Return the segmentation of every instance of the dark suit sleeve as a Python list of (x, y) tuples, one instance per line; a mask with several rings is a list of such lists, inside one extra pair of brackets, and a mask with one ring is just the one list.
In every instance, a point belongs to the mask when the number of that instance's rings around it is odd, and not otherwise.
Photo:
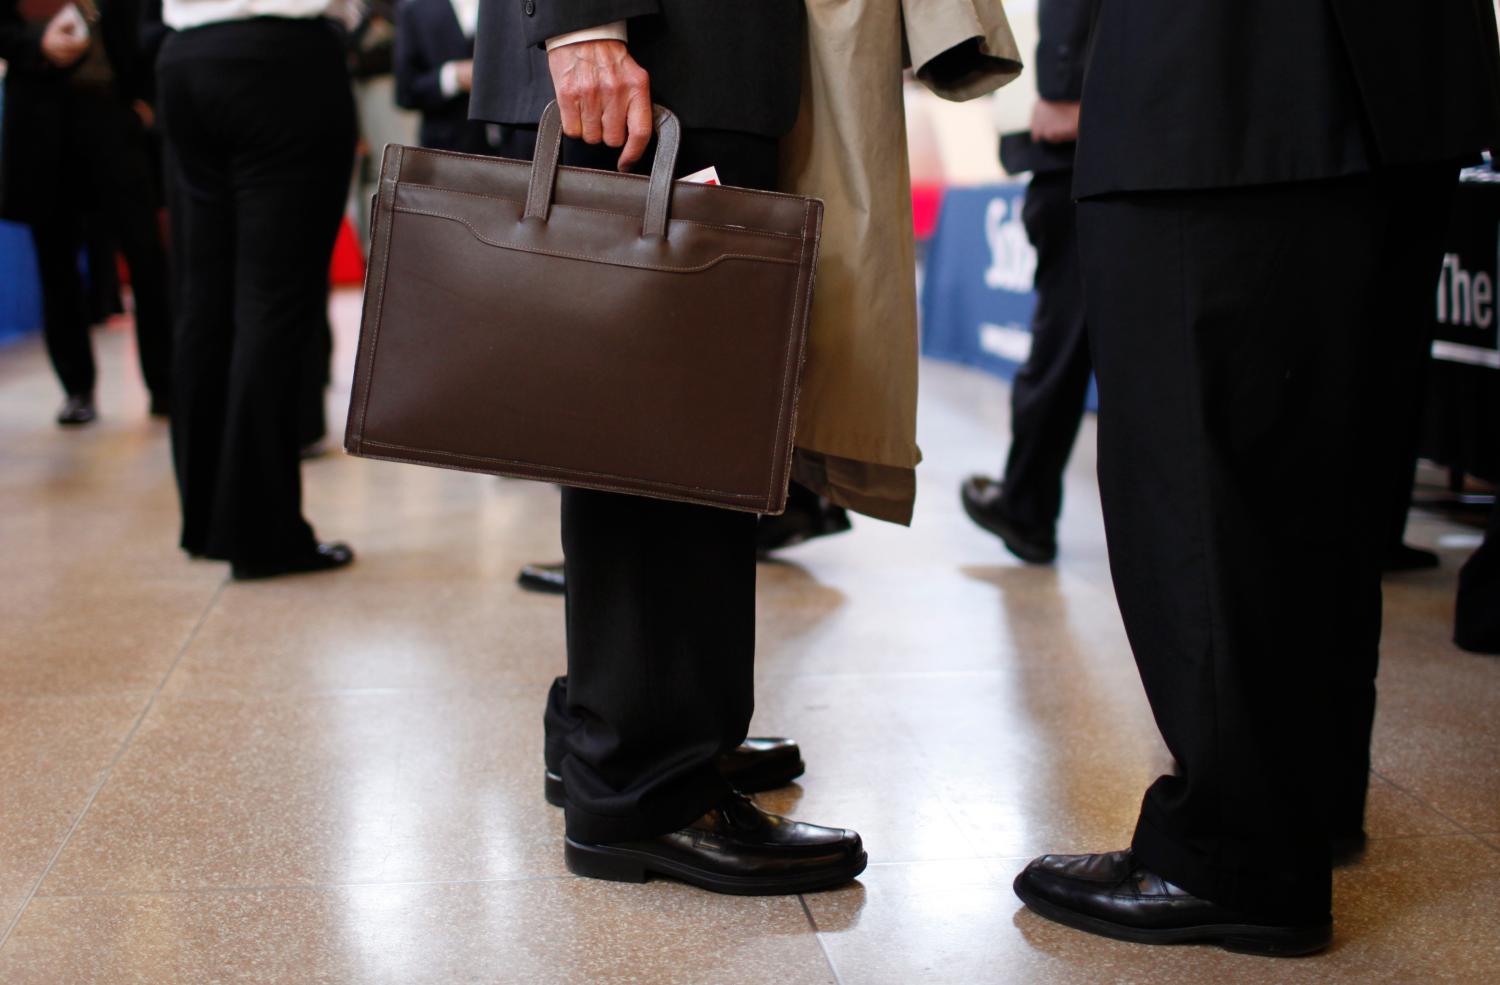
[(1046, 101), (1077, 101), (1081, 99), (1089, 33), (1093, 12), (1094, 0), (1039, 0), (1039, 36), (1036, 61), (1037, 94)]
[(661, 7), (660, 0), (500, 0), (521, 6), (524, 17), (526, 42), (531, 45), (542, 45), (549, 38), (579, 30), (584, 30), (635, 17), (658, 14)]
[(22, 72), (55, 71), (55, 67), (45, 59), (41, 49), (41, 40), (45, 25), (28, 23), (21, 18), (16, 0), (0, 0), (0, 58), (6, 61), (11, 71)]
[(397, 9), (397, 26), (394, 59), (396, 103), (403, 108), (428, 112), (439, 110), (453, 98), (444, 95), (441, 88), (441, 62), (434, 65), (427, 53), (428, 45), (422, 43), (421, 33), (424, 29), (417, 3), (403, 3)]

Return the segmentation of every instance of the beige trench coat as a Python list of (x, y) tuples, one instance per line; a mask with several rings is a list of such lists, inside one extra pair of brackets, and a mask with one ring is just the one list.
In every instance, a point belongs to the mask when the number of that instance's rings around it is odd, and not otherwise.
[(902, 85), (902, 68), (912, 66), (918, 79), (941, 97), (960, 101), (986, 94), (1013, 80), (1022, 70), (1019, 54), (1000, 0), (806, 0), (808, 35), (802, 109), (796, 129), (782, 141), (782, 190), (820, 197), (826, 206), (797, 428), (794, 478), (840, 504), (880, 519), (909, 524), (915, 495), (918, 332), (911, 202)]

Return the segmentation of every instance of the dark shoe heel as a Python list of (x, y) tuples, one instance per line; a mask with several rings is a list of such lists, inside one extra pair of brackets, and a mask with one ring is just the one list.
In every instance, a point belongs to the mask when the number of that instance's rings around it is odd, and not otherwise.
[(1290, 929), (1244, 934), (1228, 933), (1221, 939), (1220, 944), (1227, 951), (1265, 956), (1293, 957), (1312, 954), (1327, 948), (1332, 940), (1332, 929), (1331, 924), (1319, 927)]
[(544, 774), (544, 798), (549, 805), (560, 808), (565, 808), (567, 804), (566, 790), (561, 776), (547, 770)]
[(648, 879), (645, 865), (638, 859), (612, 851), (606, 848), (585, 845), (565, 838), (565, 861), (569, 871), (582, 877), (621, 882), (643, 883)]

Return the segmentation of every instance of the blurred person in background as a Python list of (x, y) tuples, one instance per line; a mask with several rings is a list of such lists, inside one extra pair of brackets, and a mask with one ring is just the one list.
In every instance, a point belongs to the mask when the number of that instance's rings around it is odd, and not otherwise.
[(1500, 655), (1500, 502), (1491, 507), (1487, 532), (1482, 544), (1466, 562), (1460, 572), (1456, 609), (1454, 643), (1461, 648), (1476, 653)]
[(320, 543), (302, 514), (299, 451), (299, 398), (310, 339), (325, 329), (329, 263), (343, 214), (354, 154), (355, 124), (343, 29), (326, 17), (328, 0), (164, 0), (163, 21), (173, 31), (162, 44), (157, 66), (169, 174), (174, 175), (174, 230), (179, 237), (181, 308), (178, 318), (173, 449), (183, 516), (181, 546), (192, 555), (230, 561), (235, 578), (256, 578), (342, 567), (354, 559), (347, 544)]
[(421, 112), (420, 142), (424, 147), (476, 154), (490, 154), (498, 151), (499, 126), (469, 119), (469, 94), (472, 88), (474, 37), (478, 20), (479, 0), (405, 0), (398, 6), (395, 57), (396, 97), (399, 106)]
[[(158, 216), (160, 196), (147, 134), (153, 120), (149, 69), (138, 43), (139, 0), (84, 0), (80, 3), (0, 0), (0, 56), (9, 66), (5, 89), (3, 152), (0, 169), (0, 216), (30, 225), (41, 282), (45, 343), (67, 398), (57, 418), (60, 425), (83, 425), (95, 420), (97, 372), (89, 332), (94, 316), (78, 260), (92, 229), (97, 237), (118, 242), (129, 266), (134, 303), (138, 353), (153, 415), (166, 415), (171, 409), (171, 336), (166, 257)], [(91, 259), (95, 281), (111, 280), (114, 256), (97, 250)]]
[(1032, 172), (1021, 217), (1038, 256), (1035, 277), (1036, 306), (1031, 322), (1031, 352), (1013, 380), (1011, 396), (1011, 445), (1005, 469), (998, 481), (979, 474), (968, 478), (960, 488), (964, 511), (978, 525), (998, 537), (1013, 554), (1030, 563), (1051, 563), (1057, 554), (1055, 530), (1063, 499), (1063, 476), (1084, 414), (1091, 371), (1072, 187), (1081, 95), (1093, 0), (1039, 0), (1039, 38), (1034, 71), (1038, 94), (1029, 133), (1007, 135), (1001, 142), (1002, 161), (1009, 173)]

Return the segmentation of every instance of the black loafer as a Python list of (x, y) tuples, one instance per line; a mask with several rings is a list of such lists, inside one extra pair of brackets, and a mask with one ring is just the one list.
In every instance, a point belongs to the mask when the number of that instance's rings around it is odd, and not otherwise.
[(1053, 531), (1032, 529), (1017, 523), (1006, 512), (1002, 504), (1003, 484), (977, 474), (966, 479), (961, 488), (961, 501), (966, 514), (980, 527), (999, 537), (1009, 551), (1021, 560), (1035, 564), (1047, 564), (1055, 560), (1058, 551)]
[(313, 551), (301, 556), (278, 561), (237, 562), (232, 565), (232, 576), (237, 580), (254, 580), (288, 575), (326, 571), (344, 567), (352, 563), (354, 559), (354, 551), (345, 543), (318, 544)]
[(1382, 560), (1382, 572), (1391, 573), (1431, 569), (1440, 567), (1441, 562), (1439, 554), (1403, 543), (1390, 550)]
[[(742, 745), (720, 757), (717, 764), (720, 773), (737, 790), (746, 794), (778, 789), (789, 784), (804, 773), (806, 768), (797, 743), (789, 739), (776, 737), (748, 738)], [(548, 768), (544, 777), (544, 797), (554, 807), (565, 807), (567, 802), (566, 788), (560, 774)]]
[(553, 564), (527, 564), (522, 567), (517, 578), (517, 583), (522, 589), (538, 593), (559, 595), (566, 594), (565, 564), (561, 562)]
[(789, 507), (783, 514), (762, 516), (757, 525), (757, 553), (761, 556), (817, 538), (849, 531), (852, 527), (847, 511), (821, 496), (816, 506), (811, 508)]
[(1031, 862), (1016, 878), (1013, 889), (1026, 905), (1043, 917), (1074, 928), (1116, 939), (1147, 944), (1214, 943), (1228, 950), (1270, 956), (1295, 956), (1313, 953), (1327, 947), (1332, 937), (1331, 917), (1314, 923), (1277, 924), (1256, 919), (1194, 896), (1142, 867), (1127, 850), (1093, 855), (1045, 855)]
[(68, 396), (56, 419), (57, 424), (64, 427), (75, 427), (92, 423), (97, 417), (97, 411), (92, 395), (83, 394)]
[(649, 840), (592, 845), (565, 838), (565, 860), (571, 872), (589, 878), (639, 883), (654, 875), (667, 876), (714, 892), (739, 895), (786, 895), (832, 888), (853, 881), (868, 864), (859, 834), (849, 830), (811, 825), (768, 814), (742, 795), (732, 794), (688, 827)]

